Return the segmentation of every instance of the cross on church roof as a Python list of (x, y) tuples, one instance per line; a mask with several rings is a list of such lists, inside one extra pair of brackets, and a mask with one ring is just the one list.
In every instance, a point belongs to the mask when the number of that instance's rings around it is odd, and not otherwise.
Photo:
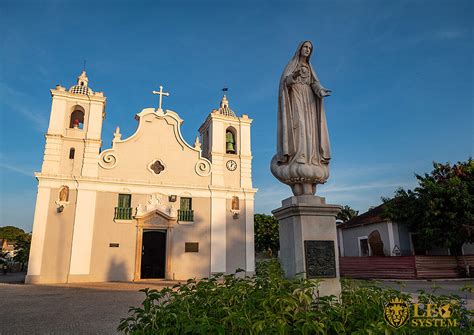
[(168, 96), (171, 94), (163, 92), (163, 86), (160, 85), (159, 88), (160, 86), (160, 91), (155, 91), (151, 92), (154, 94), (158, 94), (159, 96), (159, 103), (158, 110), (162, 110), (162, 98), (164, 94), (164, 96)]

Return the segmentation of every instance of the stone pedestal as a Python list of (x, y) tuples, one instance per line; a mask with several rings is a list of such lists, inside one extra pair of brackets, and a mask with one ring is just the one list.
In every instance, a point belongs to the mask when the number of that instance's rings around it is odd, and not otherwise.
[(340, 296), (341, 288), (339, 278), (339, 260), (336, 225), (336, 216), (342, 208), (338, 205), (327, 205), (324, 198), (311, 195), (302, 195), (288, 198), (282, 201), (282, 207), (271, 211), (279, 222), (280, 244), (280, 260), (284, 271), (287, 278), (302, 277), (310, 279), (322, 279), (319, 291), (321, 296), (330, 295)]

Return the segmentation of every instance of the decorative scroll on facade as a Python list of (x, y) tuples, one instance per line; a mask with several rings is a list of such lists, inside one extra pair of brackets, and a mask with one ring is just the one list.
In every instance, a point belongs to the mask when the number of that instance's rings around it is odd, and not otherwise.
[(118, 161), (112, 149), (110, 149), (102, 152), (99, 158), (99, 164), (102, 168), (107, 169), (111, 169), (115, 167)]
[(208, 176), (211, 172), (211, 166), (210, 162), (206, 159), (202, 159), (202, 158), (196, 163), (195, 168), (195, 172), (200, 176)]

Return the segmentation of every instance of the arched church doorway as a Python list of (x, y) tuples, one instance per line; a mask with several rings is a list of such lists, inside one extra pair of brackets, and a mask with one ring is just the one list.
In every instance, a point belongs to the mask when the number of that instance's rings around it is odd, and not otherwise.
[(143, 232), (141, 266), (141, 279), (152, 278), (165, 278), (166, 260), (166, 246), (167, 234), (166, 230), (144, 230)]

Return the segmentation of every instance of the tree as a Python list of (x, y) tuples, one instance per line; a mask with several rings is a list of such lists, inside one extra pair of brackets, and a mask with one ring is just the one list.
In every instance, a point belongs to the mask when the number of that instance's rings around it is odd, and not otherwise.
[(255, 240), (255, 248), (257, 252), (263, 252), (271, 250), (272, 254), (276, 255), (279, 248), (279, 227), (278, 222), (272, 215), (258, 214), (254, 214)]
[(341, 220), (344, 222), (348, 221), (349, 220), (358, 215), (358, 211), (355, 210), (350, 207), (351, 206), (345, 205), (339, 213), (337, 214), (336, 219)]
[(30, 249), (31, 241), (31, 235), (30, 233), (26, 233), (20, 236), (19, 236), (15, 242), (15, 252), (14, 261), (19, 262), (21, 265), (21, 271), (23, 271), (25, 265), (28, 261)]
[(22, 229), (12, 226), (6, 226), (4, 227), (0, 227), (0, 239), (5, 239), (9, 241), (14, 241), (19, 237), (26, 233)]
[(5, 227), (0, 227), (0, 239), (5, 239), (9, 241), (14, 243), (15, 247), (15, 255), (13, 259), (17, 262), (21, 263), (21, 270), (23, 270), (25, 263), (27, 263), (29, 255), (31, 240), (31, 233), (25, 233), (22, 229), (12, 226), (7, 226)]
[(459, 162), (453, 165), (433, 163), (433, 169), (430, 174), (415, 175), (419, 185), (413, 190), (405, 190), (401, 188), (396, 191), (393, 199), (383, 199), (385, 205), (385, 216), (396, 222), (406, 224), (412, 232), (417, 233), (417, 237), (421, 247), (428, 250), (436, 246), (450, 248), (453, 255), (460, 255), (462, 244), (474, 242), (474, 161), (470, 157), (467, 162)]

